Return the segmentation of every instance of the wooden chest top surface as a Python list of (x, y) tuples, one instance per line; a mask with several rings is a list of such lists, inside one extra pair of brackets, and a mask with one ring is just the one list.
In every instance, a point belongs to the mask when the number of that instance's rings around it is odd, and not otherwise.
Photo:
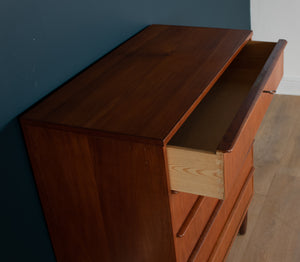
[(247, 30), (239, 30), (159, 25), (151, 25), (102, 58), (51, 94), (23, 115), (22, 120), (41, 122), (65, 127), (82, 128), (110, 134), (137, 137), (162, 144), (167, 143), (172, 136), (209, 90), (250, 38), (253, 32)]

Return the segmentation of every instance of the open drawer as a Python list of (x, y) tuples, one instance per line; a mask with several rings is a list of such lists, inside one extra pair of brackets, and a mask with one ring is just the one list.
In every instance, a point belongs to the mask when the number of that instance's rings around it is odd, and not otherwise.
[(235, 178), (238, 174), (250, 149), (259, 126), (283, 75), (283, 50), (286, 44), (286, 40), (279, 40), (279, 43), (249, 41), (219, 79), (213, 87), (168, 143), (166, 149), (171, 189), (184, 192), (224, 199), (234, 184)]

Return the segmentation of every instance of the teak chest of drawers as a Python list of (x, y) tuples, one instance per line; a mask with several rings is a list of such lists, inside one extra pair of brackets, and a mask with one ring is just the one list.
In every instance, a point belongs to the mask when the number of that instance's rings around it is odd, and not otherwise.
[(22, 115), (21, 122), (40, 197), (56, 257), (59, 262), (122, 262), (224, 261), (232, 242), (240, 227), (244, 231), (246, 213), (253, 193), (253, 143), (255, 135), (283, 74), (283, 50), (286, 44), (284, 40), (274, 43), (251, 41), (252, 31), (174, 26), (151, 25), (89, 67)]

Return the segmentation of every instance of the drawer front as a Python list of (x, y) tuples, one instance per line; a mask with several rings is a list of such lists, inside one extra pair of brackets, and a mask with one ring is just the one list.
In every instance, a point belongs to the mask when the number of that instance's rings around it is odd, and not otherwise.
[[(208, 261), (213, 262), (219, 262), (223, 261), (228, 253), (231, 246), (243, 220), (245, 216), (252, 198), (254, 189), (253, 188), (253, 175), (251, 175), (250, 179), (246, 182), (245, 186), (242, 190), (227, 220), (211, 254)], [(204, 260), (198, 259), (199, 262)], [(250, 173), (253, 174), (253, 172)]]
[[(185, 213), (185, 217), (186, 218), (182, 219), (182, 214), (178, 214), (180, 209), (183, 209), (179, 207), (172, 212), (172, 216), (174, 232), (175, 245), (176, 257), (178, 262), (186, 262), (204, 229), (212, 214), (218, 201), (217, 199), (208, 197), (198, 196), (189, 211)], [(178, 193), (178, 198), (182, 194), (182, 198), (186, 198), (185, 193)], [(178, 223), (179, 219), (181, 219), (181, 224)], [(172, 205), (175, 203), (171, 201)], [(189, 205), (191, 203), (186, 203)]]
[[(266, 72), (266, 79), (264, 83), (262, 83), (264, 92), (265, 91), (276, 91), (283, 75), (284, 54), (282, 50), (278, 50), (277, 52), (277, 59), (275, 64), (274, 62), (273, 68), (270, 70)], [(279, 43), (276, 47), (275, 45), (275, 49), (279, 49), (280, 48), (280, 44), (282, 42), (279, 42)], [(275, 61), (276, 57), (273, 58)], [(271, 63), (272, 61), (268, 62)]]
[(171, 189), (179, 191), (221, 199), (226, 199), (235, 183), (235, 178), (240, 171), (244, 160), (250, 148), (260, 124), (272, 99), (283, 73), (283, 51), (286, 41), (281, 40), (277, 43), (257, 42), (251, 41), (247, 44), (203, 100), (174, 136), (166, 147)]
[(175, 236), (188, 216), (189, 213), (195, 204), (199, 196), (197, 195), (187, 193), (179, 192), (175, 194), (173, 192), (170, 196), (170, 204), (171, 208), (172, 218), (173, 231)]
[[(248, 140), (252, 141), (267, 109), (269, 105), (268, 101), (273, 98), (264, 99), (260, 99), (266, 95), (272, 96), (277, 89), (283, 74), (283, 49), (286, 43), (284, 40), (280, 40), (275, 46), (252, 86), (247, 96), (243, 102), (239, 110), (235, 116), (218, 146), (218, 151), (227, 152), (234, 150), (235, 145), (245, 129), (250, 130), (247, 135), (252, 137)], [(260, 49), (264, 44), (264, 42), (253, 42), (251, 46), (255, 49), (256, 44)], [(251, 49), (247, 55), (248, 56), (252, 55)], [(256, 52), (256, 56), (260, 56), (260, 52)], [(274, 92), (268, 92), (273, 90)]]
[(224, 185), (225, 187), (224, 191), (225, 198), (235, 185), (235, 180), (237, 175), (242, 166), (243, 160), (247, 154), (249, 149), (248, 148), (253, 144), (254, 138), (262, 121), (267, 110), (273, 98), (273, 92), (263, 92), (266, 91), (276, 91), (279, 83), (282, 77), (283, 71), (283, 53), (281, 53), (276, 64), (274, 66), (271, 71), (268, 72), (268, 79), (264, 83), (263, 91), (258, 94), (258, 98), (255, 103), (252, 109), (245, 119), (239, 134), (238, 134), (235, 142), (232, 149), (230, 149), (228, 153), (224, 153)]
[[(228, 218), (232, 212), (235, 208), (234, 207), (239, 200), (243, 195), (246, 188), (251, 187), (251, 193), (253, 190), (252, 180), (253, 174), (253, 160), (252, 156), (253, 148), (252, 148), (246, 159), (243, 167), (239, 175), (236, 180), (236, 185), (228, 197), (224, 200), (219, 200), (206, 226), (195, 245), (191, 254), (188, 261), (207, 261), (216, 244), (218, 237), (221, 233)], [(251, 184), (251, 186), (248, 185)]]
[[(247, 137), (241, 136), (237, 143), (235, 148), (232, 152), (224, 154), (224, 166), (225, 188), (225, 196), (230, 195), (232, 191), (236, 190), (236, 184), (240, 179), (242, 183), (247, 177), (251, 167), (253, 166), (253, 148), (254, 140), (251, 140), (251, 137)], [(247, 166), (247, 170), (241, 170), (245, 169), (245, 165)]]
[(243, 161), (249, 150), (249, 147), (253, 144), (254, 138), (266, 112), (272, 100), (273, 96), (272, 94), (265, 93), (261, 93), (261, 94), (254, 108), (246, 122), (238, 138), (232, 151), (224, 154), (224, 160), (225, 198), (231, 191), (235, 185), (236, 177), (241, 169)]

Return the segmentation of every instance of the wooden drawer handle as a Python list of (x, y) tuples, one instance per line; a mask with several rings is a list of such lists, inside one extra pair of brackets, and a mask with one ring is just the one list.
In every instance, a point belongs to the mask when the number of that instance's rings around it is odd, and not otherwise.
[(188, 260), (188, 262), (194, 262), (196, 259), (204, 242), (215, 222), (218, 214), (222, 207), (224, 202), (223, 200), (219, 200), (210, 218), (198, 240)]
[(263, 90), (263, 93), (275, 94), (276, 92), (276, 90)]
[(176, 237), (182, 238), (185, 234), (186, 233), (188, 228), (191, 224), (197, 213), (200, 208), (201, 204), (203, 203), (204, 197), (202, 196), (198, 196), (198, 197), (190, 211), (184, 222), (181, 227), (177, 233)]

